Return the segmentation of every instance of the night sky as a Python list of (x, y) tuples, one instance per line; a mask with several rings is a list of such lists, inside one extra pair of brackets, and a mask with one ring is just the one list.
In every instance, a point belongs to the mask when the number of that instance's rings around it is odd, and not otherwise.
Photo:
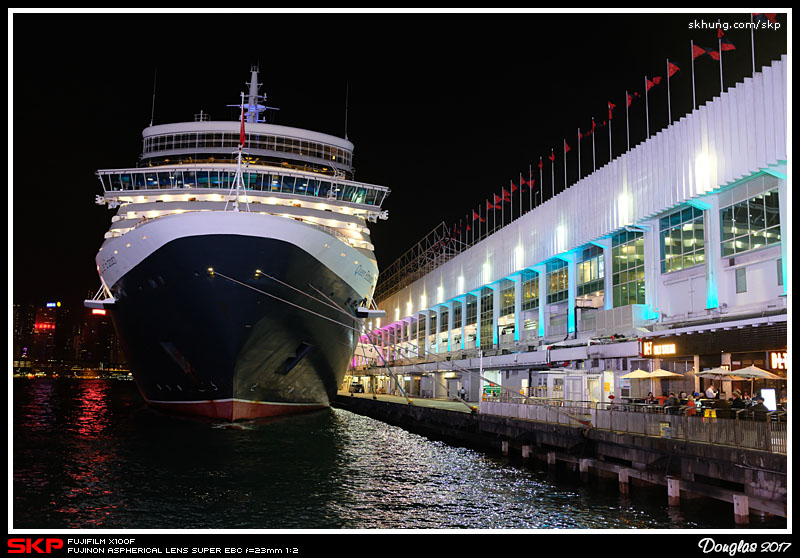
[[(615, 158), (625, 147), (625, 89), (644, 94), (644, 76), (664, 76), (667, 57), (681, 68), (670, 81), (673, 121), (691, 111), (691, 42), (717, 50), (715, 29), (690, 29), (691, 22), (749, 22), (750, 14), (560, 14), (556, 13), (402, 14), (68, 14), (14, 13), (11, 23), (9, 102), (10, 196), (9, 212), (13, 302), (56, 300), (75, 306), (99, 288), (94, 259), (114, 211), (93, 202), (102, 191), (94, 172), (99, 168), (134, 167), (141, 150), (141, 131), (150, 123), (154, 78), (157, 72), (154, 124), (189, 121), (202, 109), (214, 120), (236, 120), (239, 111), (225, 106), (238, 103), (252, 64), (259, 64), (269, 106), (280, 107), (271, 122), (344, 136), (346, 97), (349, 86), (348, 137), (355, 145), (356, 180), (389, 186), (393, 191), (384, 205), (390, 218), (371, 227), (379, 265), (385, 268), (440, 222), (454, 223), (490, 198), (555, 149), (556, 184), (563, 187), (562, 143), (565, 137), (574, 151), (577, 131), (608, 118), (607, 101), (615, 102), (613, 137)], [(726, 89), (751, 74), (750, 30), (729, 29), (725, 34), (737, 49), (722, 54)], [(777, 14), (780, 30), (756, 30), (756, 68), (787, 53), (787, 15)], [(719, 64), (707, 56), (695, 60), (695, 82), (698, 105), (719, 94)], [(649, 93), (651, 136), (667, 125), (666, 81)], [(630, 106), (631, 146), (641, 143), (645, 135), (644, 101), (639, 99)], [(608, 132), (605, 128), (596, 135), (597, 167), (608, 162)], [(591, 167), (591, 140), (582, 141), (583, 176)], [(577, 180), (575, 152), (568, 154), (569, 182)], [(545, 188), (550, 189), (549, 164), (545, 158)]]

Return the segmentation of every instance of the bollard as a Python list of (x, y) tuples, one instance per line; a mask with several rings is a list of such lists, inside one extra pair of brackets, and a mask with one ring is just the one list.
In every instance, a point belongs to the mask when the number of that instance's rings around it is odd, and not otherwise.
[(620, 469), (618, 473), (619, 479), (619, 489), (621, 494), (628, 494), (630, 489), (630, 484), (629, 475), (627, 469)]
[(667, 478), (668, 502), (669, 506), (676, 507), (680, 506), (680, 483), (679, 479), (671, 478)]
[(747, 495), (741, 494), (733, 494), (734, 515), (735, 523), (739, 525), (749, 524), (749, 499)]

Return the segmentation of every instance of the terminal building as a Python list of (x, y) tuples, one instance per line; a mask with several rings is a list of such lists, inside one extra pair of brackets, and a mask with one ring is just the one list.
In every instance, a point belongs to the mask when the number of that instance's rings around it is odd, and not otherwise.
[[(477, 401), (498, 386), (528, 396), (606, 402), (652, 391), (700, 391), (710, 382), (696, 374), (713, 367), (735, 370), (752, 364), (786, 378), (789, 208), (787, 165), (787, 60), (784, 56), (536, 207), (486, 237), (416, 267), (424, 272), (406, 275), (376, 292), (376, 302), (386, 316), (369, 322), (349, 378), (381, 393), (398, 393), (398, 387), (412, 397), (451, 397), (465, 391), (468, 400)], [(622, 378), (637, 369), (672, 371), (682, 376), (653, 383)], [(730, 394), (731, 381), (714, 383)]]

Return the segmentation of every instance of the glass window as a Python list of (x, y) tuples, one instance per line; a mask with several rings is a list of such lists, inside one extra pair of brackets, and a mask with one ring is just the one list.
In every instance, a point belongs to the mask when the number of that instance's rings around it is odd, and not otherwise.
[(765, 193), (721, 209), (720, 213), (721, 217), (722, 257), (731, 256), (748, 250), (760, 248), (771, 244), (780, 242), (780, 223), (778, 197), (778, 190), (774, 189)]
[(493, 304), (494, 294), (493, 289), (485, 288), (481, 290), (481, 310), (480, 337), (481, 347), (491, 347), (493, 344)]
[(596, 292), (602, 292), (604, 289), (604, 262), (603, 249), (595, 244), (579, 252), (579, 259), (576, 266), (577, 274), (577, 295), (580, 296)]
[(612, 236), (612, 269), (613, 299), (614, 307), (626, 306), (632, 304), (645, 304), (644, 267), (644, 238), (643, 233), (634, 231), (623, 231)]
[(746, 274), (746, 268), (740, 268), (736, 270), (736, 293), (744, 293), (747, 291)]
[(539, 307), (539, 301), (538, 274), (532, 271), (524, 271), (521, 278), (522, 284), (522, 310), (530, 310)]
[(515, 286), (514, 281), (504, 280), (500, 287), (500, 316), (504, 316), (514, 314), (515, 296)]
[[(704, 217), (702, 211), (693, 207), (689, 207), (660, 219), (661, 272), (667, 273), (704, 263), (705, 259), (704, 248)], [(729, 217), (723, 214), (723, 220)]]
[(546, 278), (548, 287), (547, 294), (547, 304), (552, 304), (568, 299), (568, 265), (566, 261), (558, 259), (550, 261), (546, 265)]

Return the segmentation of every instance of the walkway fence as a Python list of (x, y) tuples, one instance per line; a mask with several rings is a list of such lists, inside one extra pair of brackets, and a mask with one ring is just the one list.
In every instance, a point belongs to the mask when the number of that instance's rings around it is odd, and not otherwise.
[[(481, 413), (552, 423), (574, 425), (586, 424), (590, 421), (592, 427), (624, 433), (661, 437), (692, 442), (731, 446), (787, 454), (787, 416), (785, 412), (753, 413), (745, 410), (737, 413), (729, 412), (728, 418), (722, 418), (720, 413), (706, 413), (698, 408), (696, 416), (681, 414), (669, 414), (670, 408), (648, 409), (580, 401), (559, 401), (526, 404), (491, 401), (482, 401), (479, 408)], [(675, 407), (676, 413), (683, 409)]]

